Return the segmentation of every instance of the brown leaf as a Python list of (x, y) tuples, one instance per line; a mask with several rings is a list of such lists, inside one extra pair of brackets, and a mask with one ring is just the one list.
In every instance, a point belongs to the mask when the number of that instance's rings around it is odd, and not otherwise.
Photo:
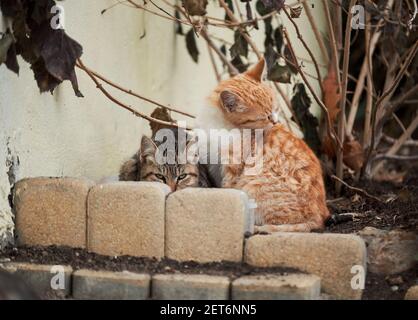
[(304, 84), (295, 84), (293, 89), (294, 95), (291, 101), (291, 104), (296, 116), (298, 121), (301, 125), (302, 130), (304, 135), (304, 139), (312, 150), (318, 155), (321, 143), (319, 138), (317, 129), (319, 124), (317, 118), (313, 116), (310, 110), (311, 104), (311, 100), (308, 95), (305, 88)]
[(200, 16), (202, 16), (206, 14), (206, 8), (208, 4), (208, 0), (183, 0), (182, 2), (184, 7), (189, 14), (193, 16), (195, 15)]
[(328, 69), (328, 76), (324, 79), (323, 84), (323, 91), (324, 103), (329, 113), (330, 117), (331, 123), (334, 124), (337, 117), (340, 112), (339, 105), (341, 97), (339, 90), (338, 82), (336, 77), (336, 73), (334, 65), (331, 62)]
[(193, 29), (190, 29), (186, 35), (186, 47), (189, 54), (193, 60), (193, 61), (197, 63), (198, 61), (199, 56), (199, 52), (196, 41), (195, 34)]
[(7, 58), (5, 62), (6, 65), (8, 69), (16, 73), (17, 74), (19, 74), (19, 65), (17, 59), (17, 57), (16, 46), (14, 42), (10, 47), (7, 54)]
[[(177, 122), (173, 120), (167, 109), (159, 107), (158, 107), (151, 113), (151, 117), (160, 120), (168, 122)], [(171, 128), (158, 123), (150, 122), (151, 132), (152, 130), (152, 136), (154, 137), (156, 133), (157, 132), (161, 129), (166, 128)]]
[(364, 162), (364, 152), (362, 147), (360, 143), (356, 140), (347, 140), (344, 142), (343, 149), (344, 153), (343, 160), (344, 162), (348, 167), (356, 172), (358, 172), (362, 169)]
[[(79, 97), (83, 96), (79, 90), (75, 70), (74, 71), (76, 60), (82, 56), (82, 49), (81, 45), (67, 35), (64, 30), (59, 29), (55, 30), (50, 27), (49, 22), (44, 22), (40, 27), (33, 31), (33, 40), (44, 63), (44, 67), (51, 76), (43, 77), (43, 82), (47, 78), (51, 79), (51, 78), (58, 80), (58, 84), (65, 80), (69, 80), (72, 84), (75, 94)], [(49, 91), (53, 91), (56, 85), (56, 80), (47, 85)]]
[(1, 0), (0, 3), (0, 9), (3, 15), (7, 17), (14, 18), (19, 12), (19, 11), (23, 10), (22, 1), (20, 0)]
[(271, 10), (275, 10), (279, 11), (283, 9), (285, 5), (285, 0), (261, 0), (262, 3), (265, 7), (267, 9), (271, 11)]
[(323, 151), (321, 152), (325, 154), (331, 159), (332, 159), (336, 156), (335, 151), (334, 145), (332, 139), (329, 135), (327, 135), (323, 137), (323, 138), (321, 150)]
[(13, 40), (13, 36), (9, 33), (5, 33), (1, 39), (0, 37), (0, 65), (5, 62), (6, 62), (7, 58), (8, 52), (14, 41)]
[(35, 79), (36, 79), (38, 86), (41, 92), (48, 92), (48, 91), (52, 93), (57, 86), (61, 84), (62, 81), (61, 81), (50, 74), (46, 68), (44, 61), (40, 58), (37, 62), (32, 64), (31, 69), (33, 70)]
[(293, 7), (295, 8), (290, 7), (290, 13), (292, 18), (299, 18), (303, 10), (302, 6), (297, 6), (299, 7)]

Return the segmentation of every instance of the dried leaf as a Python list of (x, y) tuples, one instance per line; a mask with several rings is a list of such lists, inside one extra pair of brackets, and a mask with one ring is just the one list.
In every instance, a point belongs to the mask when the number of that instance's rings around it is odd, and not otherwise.
[(343, 160), (344, 162), (348, 167), (356, 172), (359, 172), (362, 168), (365, 160), (364, 157), (364, 153), (363, 149), (361, 145), (358, 141), (355, 140), (351, 141), (347, 140), (344, 142), (343, 149)]
[(327, 135), (323, 137), (322, 147), (321, 149), (323, 154), (327, 155), (329, 159), (331, 159), (335, 158), (336, 154), (335, 155), (335, 150), (332, 138), (328, 135)]
[(46, 69), (50, 74), (53, 77), (61, 82), (68, 79), (72, 84), (75, 93), (78, 97), (82, 97), (81, 91), (79, 91), (77, 79), (75, 73), (75, 68), (76, 60), (82, 56), (82, 49), (81, 45), (67, 35), (64, 30), (60, 29), (55, 30), (51, 28), (48, 21), (45, 21), (40, 27), (33, 31), (33, 40), (44, 63)]
[(207, 13), (206, 8), (208, 4), (208, 0), (182, 0), (183, 7), (184, 7), (189, 14), (189, 15), (193, 16), (197, 15), (198, 16), (203, 16)]
[(324, 79), (323, 83), (323, 87), (324, 93), (323, 91), (324, 102), (325, 106), (326, 106), (330, 116), (331, 123), (334, 124), (340, 112), (339, 105), (341, 97), (339, 90), (338, 82), (336, 76), (336, 72), (333, 63), (330, 63), (328, 70), (328, 76)]
[(17, 42), (16, 45), (17, 54), (20, 54), (25, 61), (31, 64), (35, 63), (39, 58), (39, 53), (36, 48), (34, 43), (30, 37), (27, 36), (31, 34), (31, 31), (26, 22), (26, 16), (24, 12), (22, 12), (14, 18), (12, 26), (14, 36)]
[(261, 0), (261, 1), (264, 5), (267, 10), (270, 10), (270, 13), (272, 10), (276, 10), (279, 11), (283, 9), (285, 4), (285, 0)]
[(280, 65), (278, 59), (279, 55), (275, 51), (271, 45), (266, 48), (265, 58), (267, 65), (267, 79), (273, 81), (283, 83), (291, 83), (291, 71), (287, 65)]
[[(55, 5), (55, 1), (51, 0), (37, 0), (31, 11), (30, 17), (38, 26), (42, 24), (46, 20), (50, 21), (53, 15), (51, 12), (51, 8)], [(34, 26), (31, 22), (30, 25), (31, 27), (35, 27)]]
[(226, 56), (227, 52), (226, 46), (223, 44), (220, 48), (220, 50), (223, 54), (224, 55)]
[(251, 7), (250, 2), (247, 2), (246, 5), (246, 14), (247, 20), (252, 20), (253, 18), (252, 8)]
[[(177, 122), (173, 120), (167, 109), (161, 107), (157, 107), (151, 114), (151, 117), (157, 119), (168, 122), (173, 122), (173, 123)], [(152, 130), (152, 136), (154, 137), (156, 133), (157, 132), (161, 129), (166, 128), (170, 128), (168, 127), (158, 123), (150, 122), (151, 132)]]
[(83, 97), (78, 87), (78, 83), (75, 71), (75, 66), (76, 60), (82, 55), (82, 46), (72, 39), (61, 29), (56, 30), (50, 27), (50, 20), (52, 16), (51, 9), (56, 3), (54, 0), (0, 0), (0, 5), (3, 15), (12, 18), (13, 41), (7, 52), (5, 64), (8, 68), (18, 74), (19, 68), (17, 55), (21, 55), (24, 60), (31, 64), (32, 69), (41, 92), (52, 91), (61, 83), (66, 80), (71, 81), (76, 96)]
[(275, 44), (277, 51), (277, 52), (281, 53), (284, 44), (283, 33), (283, 26), (280, 26), (276, 28), (274, 32), (274, 38)]
[[(184, 35), (182, 23), (178, 21), (176, 23), (176, 34), (183, 35)], [(175, 10), (175, 18), (177, 19), (181, 19), (180, 14), (178, 10)]]
[(13, 42), (9, 49), (7, 54), (7, 58), (5, 63), (8, 69), (16, 73), (17, 74), (19, 74), (19, 70), (20, 70), (17, 58), (16, 46), (14, 42)]
[(23, 10), (22, 4), (21, 0), (1, 0), (0, 3), (0, 9), (3, 15), (7, 17), (14, 18), (19, 12)]
[(32, 64), (31, 69), (32, 69), (34, 73), (35, 79), (41, 92), (48, 92), (48, 91), (52, 93), (54, 90), (62, 81), (61, 81), (50, 74), (46, 68), (44, 61), (40, 58), (36, 63)]
[[(356, 172), (360, 172), (364, 165), (365, 157), (364, 151), (360, 143), (356, 140), (351, 140), (347, 138), (343, 145), (343, 160), (344, 164), (352, 170)], [(335, 148), (331, 139), (328, 135), (324, 139), (322, 146), (322, 150), (324, 154), (328, 155), (329, 158), (335, 158), (336, 156)]]
[(288, 45), (285, 45), (284, 54), (284, 55), (286, 59), (286, 63), (290, 69), (293, 74), (297, 74), (299, 71), (297, 65), (298, 67), (298, 63), (297, 61), (291, 52)]
[(248, 55), (248, 43), (244, 37), (239, 30), (236, 30), (234, 34), (234, 43), (230, 49), (230, 54), (232, 59), (234, 59), (238, 56), (242, 56), (247, 57)]
[(13, 43), (14, 42), (13, 37), (10, 33), (5, 33), (1, 39), (0, 40), (0, 65), (3, 63), (5, 63), (7, 59), (8, 52)]
[(298, 121), (301, 125), (304, 135), (304, 139), (313, 151), (314, 151), (318, 156), (321, 144), (318, 133), (318, 129), (319, 123), (316, 117), (312, 115), (309, 109), (311, 105), (311, 100), (307, 94), (304, 84), (296, 84), (294, 87), (294, 95), (291, 102), (292, 106), (295, 113)]
[[(274, 9), (266, 7), (262, 0), (258, 0), (256, 3), (256, 10), (259, 14), (261, 16), (267, 15), (268, 14), (274, 10)], [(271, 19), (270, 17), (270, 21), (271, 23)]]
[(239, 55), (232, 59), (231, 62), (238, 70), (241, 73), (245, 72), (248, 68), (249, 65), (244, 63)]
[(19, 74), (19, 65), (18, 65), (16, 49), (15, 42), (11, 33), (9, 29), (8, 29), (6, 33), (4, 34), (0, 40), (0, 65), (5, 62), (6, 67), (17, 74)]
[(273, 46), (275, 43), (273, 35), (273, 31), (272, 20), (271, 18), (264, 20), (265, 26), (265, 35), (264, 46), (266, 50), (269, 46)]
[(299, 7), (290, 7), (290, 14), (292, 18), (299, 18), (303, 10), (303, 7), (301, 6), (297, 6)]
[(291, 83), (291, 73), (289, 67), (286, 65), (283, 66), (276, 62), (276, 64), (271, 68), (268, 76), (268, 80), (269, 80), (281, 83)]
[(194, 62), (198, 63), (199, 52), (196, 41), (195, 34), (193, 29), (190, 29), (186, 35), (186, 47), (188, 51)]

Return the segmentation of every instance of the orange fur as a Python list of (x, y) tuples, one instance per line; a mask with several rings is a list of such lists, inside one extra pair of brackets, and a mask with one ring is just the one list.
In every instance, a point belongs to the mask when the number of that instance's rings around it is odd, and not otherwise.
[(256, 217), (257, 231), (270, 233), (283, 231), (290, 232), (307, 232), (323, 228), (325, 220), (330, 216), (326, 204), (326, 197), (321, 167), (318, 159), (304, 141), (298, 138), (280, 124), (272, 124), (270, 116), (275, 103), (273, 91), (261, 81), (264, 64), (264, 59), (248, 72), (221, 82), (210, 97), (211, 106), (220, 109), (228, 123), (233, 127), (237, 128), (264, 129), (264, 137), (263, 160), (263, 167), (261, 173), (255, 176), (244, 175), (245, 161), (240, 165), (224, 165), (222, 186), (226, 188), (233, 188), (245, 191), (257, 202)]

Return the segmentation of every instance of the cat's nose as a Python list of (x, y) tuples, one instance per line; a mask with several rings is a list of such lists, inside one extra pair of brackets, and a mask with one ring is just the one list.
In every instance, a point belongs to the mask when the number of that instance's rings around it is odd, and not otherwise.
[(278, 114), (276, 112), (272, 112), (269, 116), (269, 120), (274, 124), (278, 123), (279, 119)]

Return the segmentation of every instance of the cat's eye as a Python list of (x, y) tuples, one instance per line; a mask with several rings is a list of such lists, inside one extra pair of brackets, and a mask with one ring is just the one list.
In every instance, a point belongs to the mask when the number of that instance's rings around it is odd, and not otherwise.
[(156, 178), (160, 179), (160, 180), (164, 181), (165, 184), (166, 180), (166, 179), (163, 175), (159, 174), (155, 174)]
[(187, 174), (180, 174), (182, 175), (178, 176), (177, 180), (179, 181), (185, 179), (187, 176)]

